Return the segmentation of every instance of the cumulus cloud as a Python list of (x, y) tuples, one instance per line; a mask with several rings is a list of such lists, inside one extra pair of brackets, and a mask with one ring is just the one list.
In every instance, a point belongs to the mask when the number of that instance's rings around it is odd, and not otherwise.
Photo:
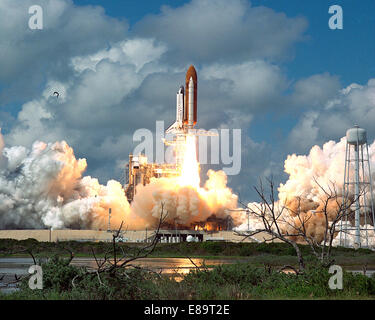
[[(31, 146), (34, 141), (43, 137), (44, 141), (51, 142), (64, 139), (74, 146), (79, 146), (80, 153), (97, 161), (98, 166), (104, 160), (113, 163), (120, 157), (124, 159), (133, 148), (132, 141), (133, 132), (137, 129), (149, 126), (157, 119), (157, 110), (151, 106), (155, 101), (150, 100), (150, 104), (144, 103), (142, 96), (144, 92), (139, 95), (133, 104), (134, 96), (142, 83), (148, 75), (159, 71), (160, 66), (156, 65), (152, 66), (163, 53), (164, 48), (155, 44), (152, 39), (125, 40), (116, 44), (108, 50), (104, 50), (92, 56), (80, 56), (73, 58), (70, 62), (74, 69), (74, 75), (69, 81), (61, 82), (54, 80), (48, 81), (40, 97), (23, 104), (19, 113), (15, 124), (7, 135), (7, 142), (11, 145)], [(143, 124), (139, 113), (146, 115)], [(60, 94), (58, 98), (52, 94), (55, 90)], [(143, 56), (137, 52), (147, 52)], [(169, 92), (172, 99), (174, 95)], [(111, 52), (116, 50), (117, 54)]]
[[(31, 16), (28, 12), (30, 6), (35, 5), (35, 1), (27, 0), (20, 2), (9, 0), (3, 0), (0, 4), (0, 45), (2, 56), (0, 63), (0, 85), (5, 85), (6, 90), (2, 91), (0, 97), (3, 101), (20, 100), (37, 96), (36, 91), (48, 76), (62, 80), (70, 76), (71, 71), (68, 67), (71, 58), (78, 55), (84, 55), (96, 52), (109, 44), (124, 38), (128, 28), (127, 23), (110, 17), (106, 15), (103, 8), (98, 6), (77, 6), (70, 0), (42, 0), (37, 3), (43, 8), (43, 30), (29, 30), (28, 21)], [(18, 95), (22, 91), (22, 98)]]
[(208, 65), (202, 69), (201, 76), (204, 80), (213, 81), (219, 85), (220, 92), (230, 97), (226, 102), (231, 104), (231, 109), (235, 109), (241, 107), (249, 112), (253, 112), (259, 109), (273, 109), (273, 103), (287, 87), (288, 81), (282, 73), (278, 66), (270, 64), (262, 60), (248, 61), (238, 64), (225, 65), (217, 64)]
[(294, 90), (291, 97), (292, 102), (295, 106), (299, 108), (314, 107), (327, 103), (327, 101), (335, 97), (340, 88), (340, 84), (338, 76), (331, 75), (328, 73), (324, 73), (322, 74), (316, 74), (309, 77), (298, 80), (294, 85)]
[(177, 8), (162, 6), (160, 14), (147, 16), (134, 26), (134, 31), (141, 36), (150, 36), (157, 37), (169, 45), (171, 53), (167, 57), (177, 62), (178, 60), (184, 64), (190, 61), (201, 61), (205, 62), (218, 60), (235, 61), (264, 58), (276, 59), (288, 57), (294, 44), (302, 39), (307, 26), (307, 20), (301, 17), (290, 18), (283, 14), (262, 6), (254, 7), (247, 1), (237, 0), (228, 1), (224, 0), (207, 1), (194, 0)]
[(137, 72), (146, 64), (154, 61), (160, 58), (168, 49), (162, 44), (156, 44), (154, 39), (136, 38), (131, 40), (127, 40), (116, 43), (108, 49), (100, 51), (92, 55), (84, 56), (77, 56), (72, 59), (72, 63), (75, 70), (81, 72), (88, 69), (96, 70), (96, 66), (101, 60), (106, 59), (112, 62), (118, 62), (122, 64), (134, 64)]
[(375, 131), (372, 126), (375, 119), (375, 79), (371, 79), (364, 85), (353, 83), (341, 90), (335, 89), (331, 82), (331, 90), (332, 94), (328, 95), (323, 99), (319, 101), (313, 111), (309, 110), (304, 113), (296, 127), (291, 131), (289, 139), (293, 146), (297, 148), (301, 151), (306, 151), (313, 143), (321, 143), (329, 138), (333, 139), (337, 139), (345, 134), (346, 130), (352, 127), (355, 123), (366, 129), (369, 137), (375, 137)]
[(292, 129), (289, 135), (289, 141), (291, 144), (293, 149), (303, 152), (304, 151), (316, 143), (318, 139), (319, 129), (315, 125), (315, 120), (319, 117), (318, 113), (314, 112), (309, 112), (304, 114), (296, 127)]

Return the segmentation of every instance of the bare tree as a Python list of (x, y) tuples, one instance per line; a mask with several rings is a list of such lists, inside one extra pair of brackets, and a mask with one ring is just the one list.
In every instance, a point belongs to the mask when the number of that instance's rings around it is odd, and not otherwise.
[[(304, 240), (309, 244), (314, 254), (324, 266), (330, 266), (334, 261), (331, 256), (333, 244), (333, 241), (338, 232), (337, 225), (340, 222), (346, 219), (351, 213), (351, 206), (363, 195), (365, 190), (360, 190), (360, 191), (357, 197), (345, 195), (344, 196), (338, 193), (335, 183), (331, 181), (325, 188), (319, 183), (314, 176), (314, 181), (324, 195), (319, 198), (321, 210), (317, 210), (315, 214), (321, 214), (324, 218), (324, 234), (322, 242), (318, 243), (314, 237), (308, 235), (304, 224), (303, 228)], [(329, 210), (330, 204), (333, 209)]]
[(260, 181), (260, 186), (254, 188), (261, 200), (261, 202), (252, 206), (251, 208), (246, 207), (250, 214), (259, 219), (262, 223), (263, 227), (253, 231), (240, 232), (236, 232), (239, 236), (244, 236), (244, 239), (254, 236), (258, 234), (265, 233), (271, 236), (269, 239), (264, 238), (264, 242), (270, 242), (276, 239), (278, 239), (292, 246), (296, 252), (299, 266), (298, 273), (303, 272), (305, 268), (305, 263), (301, 252), (296, 242), (291, 238), (289, 233), (280, 228), (281, 218), (285, 210), (284, 206), (280, 207), (276, 205), (274, 184), (272, 178), (266, 181), (268, 181), (270, 185), (270, 191), (268, 197), (264, 189), (262, 181)]
[[(254, 187), (261, 201), (258, 203), (246, 208), (249, 214), (261, 221), (262, 227), (252, 231), (235, 232), (246, 239), (257, 234), (265, 233), (271, 237), (264, 238), (264, 242), (270, 242), (277, 239), (292, 246), (296, 253), (298, 261), (298, 270), (294, 269), (296, 273), (303, 273), (305, 269), (305, 262), (300, 248), (297, 244), (308, 244), (312, 252), (321, 264), (328, 267), (334, 261), (331, 257), (333, 240), (338, 232), (336, 228), (339, 221), (349, 214), (351, 205), (357, 200), (352, 197), (346, 201), (341, 201), (342, 197), (338, 193), (333, 183), (326, 188), (322, 187), (315, 178), (314, 181), (321, 190), (323, 195), (318, 206), (322, 210), (307, 211), (302, 209), (301, 198), (297, 196), (294, 200), (298, 203), (292, 208), (286, 203), (281, 203), (275, 200), (275, 187), (272, 179), (267, 179), (269, 186), (269, 192), (266, 193), (261, 180), (259, 187)], [(309, 223), (312, 223), (314, 219), (322, 219), (324, 227), (323, 240), (318, 242), (315, 234), (309, 232)], [(292, 266), (285, 266), (281, 269), (290, 268)]]
[[(119, 272), (126, 277), (127, 275), (127, 270), (131, 269), (140, 269), (159, 274), (159, 273), (132, 264), (135, 260), (147, 257), (153, 252), (159, 240), (159, 234), (160, 228), (168, 214), (164, 214), (164, 206), (162, 203), (160, 216), (156, 230), (152, 237), (152, 241), (144, 246), (134, 248), (134, 252), (125, 252), (122, 246), (118, 246), (117, 239), (119, 238), (123, 225), (123, 221), (117, 231), (113, 234), (111, 246), (104, 255), (104, 259), (98, 259), (92, 247), (91, 250), (97, 266), (96, 273), (100, 284), (104, 285), (99, 274), (108, 273), (113, 277)], [(91, 272), (88, 272), (84, 274), (75, 276), (72, 280), (73, 288), (75, 285), (75, 281), (79, 278), (83, 277)], [(118, 255), (118, 251), (122, 251), (120, 255)]]

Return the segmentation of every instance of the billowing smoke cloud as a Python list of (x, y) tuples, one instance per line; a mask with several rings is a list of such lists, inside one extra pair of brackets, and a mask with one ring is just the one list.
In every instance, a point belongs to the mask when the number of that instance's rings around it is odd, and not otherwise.
[[(159, 218), (163, 206), (164, 213), (167, 213), (166, 222), (178, 225), (190, 227), (190, 223), (204, 221), (214, 213), (218, 218), (225, 218), (228, 214), (227, 209), (235, 209), (237, 206), (237, 196), (232, 194), (231, 190), (226, 186), (227, 178), (223, 171), (214, 172), (216, 171), (208, 170), (208, 179), (205, 184), (204, 188), (194, 188), (190, 186), (181, 186), (177, 178), (165, 178), (153, 179), (150, 184), (144, 186), (140, 184), (137, 188), (137, 193), (132, 204), (133, 211), (151, 223), (155, 224)], [(149, 220), (150, 212), (153, 218)]]
[[(3, 138), (0, 133), (0, 229), (31, 228), (49, 228), (106, 229), (108, 222), (108, 212), (111, 207), (111, 226), (116, 229), (122, 221), (128, 229), (138, 229), (151, 228), (157, 225), (162, 208), (167, 215), (166, 222), (170, 224), (188, 227), (193, 223), (204, 221), (213, 214), (220, 218), (228, 217), (228, 210), (237, 208), (237, 198), (227, 186), (227, 177), (223, 171), (208, 171), (208, 179), (203, 188), (181, 185), (178, 178), (164, 178), (154, 179), (146, 186), (138, 185), (136, 195), (131, 205), (127, 201), (122, 184), (111, 179), (106, 185), (101, 185), (98, 180), (89, 176), (83, 176), (87, 166), (86, 159), (76, 159), (72, 148), (65, 141), (52, 143), (35, 142), (30, 150), (20, 146), (5, 148)], [(325, 222), (322, 205), (325, 198), (324, 192), (316, 182), (325, 188), (335, 183), (339, 197), (342, 191), (346, 139), (342, 138), (339, 142), (329, 141), (321, 147), (315, 145), (308, 155), (289, 155), (285, 162), (285, 170), (289, 175), (287, 182), (279, 186), (278, 205), (282, 204), (289, 208), (286, 218), (298, 225), (299, 221), (294, 213), (299, 210), (302, 214), (311, 216), (307, 224), (307, 234), (320, 242), (324, 238)], [(247, 230), (248, 226), (246, 215), (239, 213), (231, 213), (236, 225), (243, 223), (238, 229)], [(375, 142), (369, 146), (371, 168), (374, 182), (375, 156)], [(337, 207), (336, 198), (328, 203), (328, 216), (331, 221), (336, 213)], [(250, 216), (250, 229), (262, 228), (262, 222)], [(369, 231), (370, 243), (375, 242), (374, 232)], [(353, 241), (354, 235), (348, 235), (348, 242)], [(333, 243), (338, 244), (338, 236)], [(311, 209), (316, 212), (311, 215)]]
[(0, 229), (25, 228), (50, 228), (77, 227), (90, 228), (104, 224), (101, 217), (107, 214), (109, 208), (114, 204), (114, 221), (127, 213), (129, 206), (125, 198), (121, 197), (122, 187), (117, 181), (109, 181), (106, 186), (99, 185), (98, 180), (90, 177), (81, 177), (87, 166), (85, 159), (76, 159), (72, 150), (65, 141), (47, 144), (41, 142), (35, 142), (31, 150), (17, 146), (3, 149), (1, 160), (0, 187)]
[[(298, 226), (304, 218), (309, 219), (306, 223), (306, 231), (307, 235), (312, 237), (319, 243), (324, 239), (325, 225), (325, 219), (323, 206), (327, 197), (325, 192), (331, 192), (329, 188), (334, 192), (332, 188), (334, 187), (338, 197), (329, 200), (326, 210), (329, 222), (336, 218), (338, 206), (342, 200), (345, 165), (345, 158), (346, 138), (344, 137), (337, 143), (334, 141), (330, 141), (324, 144), (322, 148), (316, 145), (310, 151), (308, 155), (289, 155), (285, 161), (285, 172), (289, 174), (289, 178), (285, 184), (280, 184), (278, 191), (278, 200), (277, 207), (281, 208), (285, 206), (289, 210), (285, 210), (281, 219), (288, 221), (291, 225)], [(375, 141), (369, 147), (371, 173), (373, 183), (375, 179)], [(251, 229), (263, 228), (262, 222), (253, 217), (251, 221)], [(286, 223), (283, 228), (291, 233), (295, 233), (295, 229)], [(373, 245), (375, 245), (374, 231), (369, 231), (370, 240)], [(239, 227), (239, 230), (247, 230), (247, 221)], [(354, 234), (346, 236), (349, 242), (354, 240)], [(367, 194), (367, 203), (370, 203), (369, 191)], [(254, 208), (254, 204), (249, 203), (249, 207)], [(301, 221), (297, 216), (297, 212), (300, 213)], [(373, 229), (371, 225), (367, 225), (368, 228)], [(334, 244), (337, 244), (337, 235)], [(368, 218), (366, 223), (371, 223)], [(350, 181), (354, 181), (353, 176)]]
[(198, 222), (206, 219), (212, 214), (222, 217), (227, 215), (226, 209), (236, 208), (237, 198), (226, 185), (226, 175), (223, 171), (216, 172), (212, 171), (208, 172), (209, 177), (204, 188), (180, 187), (176, 179), (170, 178), (155, 179), (149, 185), (137, 187), (137, 194), (132, 204), (128, 203), (124, 190), (119, 182), (111, 180), (105, 185), (99, 184), (98, 180), (89, 176), (82, 176), (87, 166), (86, 159), (76, 159), (72, 148), (65, 141), (52, 143), (35, 142), (30, 150), (19, 146), (5, 148), (2, 136), (0, 134), (0, 144), (2, 152), (0, 160), (0, 229), (31, 228), (50, 228), (105, 229), (108, 224), (108, 212), (111, 207), (111, 226), (116, 229), (122, 221), (128, 229), (142, 229), (155, 226), (159, 219), (162, 203), (167, 214), (167, 222), (171, 224), (175, 223), (187, 226), (194, 221)]

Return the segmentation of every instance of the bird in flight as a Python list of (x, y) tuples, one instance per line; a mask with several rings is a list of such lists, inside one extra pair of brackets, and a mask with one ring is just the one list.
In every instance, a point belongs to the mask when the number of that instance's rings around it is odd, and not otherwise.
[(57, 96), (57, 99), (59, 97), (59, 93), (56, 91), (52, 94), (55, 95)]

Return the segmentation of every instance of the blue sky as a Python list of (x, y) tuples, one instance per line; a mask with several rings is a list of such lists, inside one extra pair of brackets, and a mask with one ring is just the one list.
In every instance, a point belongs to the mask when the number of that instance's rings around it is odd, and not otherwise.
[[(45, 15), (45, 28), (39, 32), (31, 32), (27, 27), (27, 8), (36, 1), (26, 0), (18, 8), (9, 0), (4, 0), (0, 5), (0, 50), (4, 50), (0, 64), (0, 122), (7, 146), (20, 145), (30, 148), (35, 140), (50, 142), (65, 140), (74, 148), (76, 156), (87, 158), (88, 173), (104, 183), (109, 179), (123, 180), (125, 163), (134, 146), (132, 135), (137, 128), (155, 129), (155, 120), (165, 120), (166, 126), (173, 121), (175, 92), (184, 78), (184, 73), (192, 62), (197, 68), (199, 81), (199, 126), (207, 129), (217, 127), (241, 128), (243, 133), (242, 174), (229, 177), (229, 185), (245, 199), (253, 201), (255, 196), (249, 185), (255, 184), (259, 177), (273, 176), (277, 184), (288, 178), (283, 171), (284, 161), (289, 154), (307, 154), (312, 147), (330, 140), (338, 141), (352, 124), (357, 123), (368, 129), (369, 137), (374, 137), (375, 102), (373, 98), (375, 65), (375, 2), (371, 0), (356, 1), (352, 0), (330, 1), (264, 0), (244, 1), (240, 0), (182, 1), (39, 0)], [(329, 5), (341, 5), (344, 13), (344, 30), (329, 30)], [(61, 98), (58, 102), (50, 97), (49, 92), (61, 90)]]

